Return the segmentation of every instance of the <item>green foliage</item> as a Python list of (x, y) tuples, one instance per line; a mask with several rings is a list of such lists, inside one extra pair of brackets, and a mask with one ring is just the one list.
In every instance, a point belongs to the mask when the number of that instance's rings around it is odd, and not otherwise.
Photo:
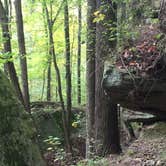
[(46, 140), (42, 141), (48, 144), (46, 145), (50, 146), (46, 149), (49, 151), (53, 151), (58, 150), (60, 145), (61, 145), (60, 138), (51, 136), (49, 136)]
[(104, 14), (99, 11), (96, 11), (94, 14), (95, 17), (93, 21), (95, 23), (96, 22), (97, 23), (104, 20), (105, 16)]
[[(36, 1), (33, 5), (33, 11), (31, 6), (28, 2), (23, 5), (24, 18), (25, 22), (24, 24), (25, 30), (27, 51), (28, 55), (28, 65), (30, 88), (31, 100), (40, 100), (41, 96), (42, 86), (44, 82), (44, 77), (46, 81), (47, 74), (48, 58), (48, 50), (47, 37), (45, 33), (44, 20), (43, 21), (42, 1)], [(78, 29), (77, 20), (78, 19), (77, 12), (77, 3), (81, 3), (75, 0), (69, 2), (70, 12), (69, 11), (70, 25), (71, 52), (72, 58), (71, 57), (72, 67), (72, 94), (73, 104), (77, 106), (77, 33)], [(66, 76), (65, 69), (65, 57), (64, 50), (65, 46), (64, 37), (63, 12), (63, 7), (62, 10), (54, 25), (53, 30), (55, 51), (58, 65), (60, 70), (62, 81), (63, 96), (66, 97), (66, 84), (65, 80)], [(85, 42), (82, 46), (82, 56), (81, 75), (82, 97), (82, 103), (85, 103), (85, 62), (86, 64), (85, 53), (86, 49)], [(52, 101), (58, 101), (59, 99), (57, 96), (56, 87), (57, 89), (57, 83), (54, 68), (52, 65), (52, 76), (51, 91)], [(62, 1), (54, 1), (46, 0), (46, 3), (50, 12), (49, 4), (52, 3), (53, 17), (55, 16), (61, 2)], [(85, 39), (86, 33), (85, 35), (86, 28), (85, 24), (86, 20), (83, 19), (83, 31), (82, 29), (83, 35), (82, 35)], [(45, 80), (44, 91), (44, 95), (43, 100), (47, 99), (46, 98), (46, 87), (47, 85)], [(85, 6), (83, 3), (82, 7), (84, 10)], [(86, 16), (83, 12), (83, 18)]]
[(48, 147), (49, 149), (49, 144), (43, 141), (48, 139), (50, 135), (54, 138), (60, 138), (61, 141), (65, 141), (63, 139), (64, 136), (63, 135), (62, 119), (61, 111), (59, 110), (54, 111), (54, 110), (50, 109), (52, 110), (41, 109), (40, 111), (37, 111), (32, 114), (34, 120), (38, 129), (38, 132), (40, 136), (39, 139), (39, 141), (42, 151), (45, 151)]
[[(38, 0), (32, 1), (26, 0), (22, 5), (23, 10), (24, 26), (26, 45), (27, 56), (28, 62), (28, 69), (31, 101), (36, 100), (41, 100), (43, 86), (44, 88), (44, 95), (42, 100), (46, 100), (46, 89), (47, 85), (46, 82), (48, 63), (48, 46), (47, 35), (45, 31), (45, 27), (44, 14), (42, 7), (42, 3), (45, 1), (48, 8), (48, 12), (53, 11), (52, 17), (54, 18), (60, 5), (62, 1), (60, 0)], [(78, 4), (81, 3), (82, 7), (82, 40), (81, 77), (81, 90), (82, 104), (86, 104), (86, 86), (85, 82), (86, 74), (86, 43), (85, 45), (86, 37), (86, 12), (87, 7), (85, 1), (86, 0), (70, 0), (69, 3), (69, 11), (70, 31), (71, 47), (71, 51), (72, 59), (71, 57), (72, 79), (72, 99), (73, 105), (77, 106), (77, 43), (78, 21)], [(138, 34), (137, 34), (135, 29), (133, 29), (133, 22), (135, 22), (135, 18), (141, 13), (144, 18), (149, 17), (152, 13), (152, 8), (148, 0), (143, 0), (135, 1), (135, 3), (131, 0), (113, 0), (120, 8), (122, 4), (126, 4), (126, 14), (122, 13), (122, 11), (118, 11), (118, 19), (120, 20), (118, 24), (118, 30), (113, 26), (109, 26), (111, 34), (106, 34), (109, 38), (110, 41), (114, 41), (116, 37), (118, 37), (119, 43), (121, 47), (124, 43), (127, 43), (129, 39), (135, 39)], [(64, 47), (65, 49), (64, 34), (63, 6), (62, 9), (53, 27), (54, 43), (57, 60), (58, 65), (61, 73), (62, 81), (63, 96), (66, 97), (66, 85), (65, 62)], [(13, 54), (2, 54), (4, 53), (0, 52), (0, 61), (1, 67), (8, 60), (15, 60), (17, 71), (20, 78), (20, 68), (18, 54), (18, 50), (16, 28), (14, 18), (13, 16), (10, 24), (11, 30), (12, 40), (12, 46)], [(53, 101), (59, 101), (56, 90), (57, 88), (57, 83), (54, 70), (52, 66), (52, 72), (51, 95)], [(94, 22), (104, 21), (106, 15), (98, 10), (94, 14)], [(0, 49), (2, 49), (4, 40), (0, 35)], [(108, 10), (109, 6), (103, 5), (104, 10)], [(122, 21), (121, 18), (124, 14), (125, 17)], [(14, 57), (11, 59), (10, 56), (12, 55)], [(150, 21), (154, 22), (157, 20), (152, 20)], [(52, 7), (51, 9), (50, 4)]]
[(77, 162), (77, 166), (102, 166), (100, 165), (105, 166), (109, 166), (110, 165), (109, 160), (105, 158), (95, 157), (96, 158), (81, 161), (78, 163)]
[[(43, 0), (37, 0), (33, 1), (25, 0), (22, 4), (23, 17), (24, 21), (24, 26), (25, 38), (28, 66), (29, 85), (31, 101), (36, 100), (46, 100), (46, 90), (47, 84), (46, 80), (47, 76), (48, 60), (48, 42), (47, 35), (45, 29), (44, 13), (42, 8), (42, 4)], [(77, 106), (77, 47), (78, 15), (78, 4), (82, 2), (82, 11), (86, 10), (85, 0), (73, 0), (69, 2), (69, 12), (70, 30), (71, 48), (72, 86), (72, 99), (73, 105)], [(55, 51), (60, 72), (62, 80), (62, 84), (63, 96), (66, 97), (66, 88), (65, 57), (64, 50), (65, 46), (64, 37), (64, 32), (63, 7), (53, 27), (53, 31)], [(15, 21), (13, 16), (10, 25), (11, 31), (11, 35), (12, 53), (8, 54), (0, 51), (0, 67), (3, 68), (3, 64), (9, 61), (14, 61), (17, 71), (19, 79), (21, 74), (18, 52), (16, 26)], [(86, 12), (82, 12), (82, 42), (81, 75), (81, 86), (82, 104), (85, 104), (86, 100), (86, 86), (85, 82), (86, 62), (86, 46), (85, 42), (86, 38)], [(52, 71), (51, 78), (52, 76), (51, 89), (51, 95), (53, 101), (59, 101), (59, 98), (57, 94), (57, 82), (53, 65), (52, 66)], [(51, 9), (53, 13), (52, 17), (54, 18), (62, 1), (60, 0), (45, 0), (49, 11), (49, 13)], [(0, 30), (0, 50), (2, 50), (5, 39), (2, 38), (1, 29)], [(41, 99), (42, 94), (43, 86), (44, 88), (44, 95)], [(50, 7), (50, 3), (52, 6), (52, 10)]]
[(65, 151), (62, 147), (61, 144), (62, 146), (62, 142), (60, 141), (63, 141), (59, 139), (61, 138), (50, 136), (49, 135), (48, 139), (44, 140), (44, 142), (48, 144), (49, 147), (47, 149), (48, 152), (56, 153), (56, 160), (64, 161), (62, 160), (64, 160), (66, 156), (66, 152)]
[(73, 122), (72, 123), (72, 127), (76, 128), (80, 127), (82, 118), (82, 112), (81, 112), (77, 114), (76, 114)]

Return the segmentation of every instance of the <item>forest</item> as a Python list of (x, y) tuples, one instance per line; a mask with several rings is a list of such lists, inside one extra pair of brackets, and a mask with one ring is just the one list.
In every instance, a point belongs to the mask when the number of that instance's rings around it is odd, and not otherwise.
[(166, 0), (0, 0), (0, 166), (118, 166), (165, 166), (166, 160), (166, 44)]

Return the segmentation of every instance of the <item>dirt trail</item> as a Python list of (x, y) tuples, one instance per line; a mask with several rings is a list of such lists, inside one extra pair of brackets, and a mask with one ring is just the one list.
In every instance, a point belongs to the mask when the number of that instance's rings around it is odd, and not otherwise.
[(113, 156), (115, 155), (110, 156), (109, 161), (110, 159), (110, 166), (166, 166), (166, 123), (156, 123), (156, 124), (144, 128), (139, 138), (133, 142), (127, 150), (122, 155), (118, 156)]

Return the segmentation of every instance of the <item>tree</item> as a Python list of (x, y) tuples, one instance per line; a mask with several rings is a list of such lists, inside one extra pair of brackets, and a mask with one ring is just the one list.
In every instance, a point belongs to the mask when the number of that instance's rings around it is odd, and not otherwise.
[(117, 8), (116, 4), (109, 0), (108, 1), (104, 0), (99, 1), (97, 0), (97, 5), (96, 22), (97, 20), (96, 29), (96, 79), (95, 106), (95, 141), (96, 153), (99, 155), (105, 155), (111, 153), (118, 153), (121, 151), (120, 144), (118, 124), (118, 120), (117, 107), (116, 103), (112, 103), (111, 99), (107, 96), (105, 94), (102, 84), (104, 68), (104, 63), (107, 58), (111, 57), (116, 47), (116, 31), (117, 13), (116, 15)]
[(21, 71), (22, 87), (23, 87), (22, 89), (23, 93), (24, 101), (26, 107), (26, 111), (30, 112), (30, 100), (29, 93), (28, 78), (27, 65), (26, 50), (25, 46), (24, 29), (23, 20), (22, 11), (22, 7), (21, 0), (15, 0), (14, 2), (15, 6), (16, 16), (17, 29), (18, 43), (19, 47), (20, 61)]
[(49, 37), (48, 37), (49, 35), (48, 30), (48, 26), (47, 22), (48, 22), (46, 18), (45, 9), (45, 5), (42, 5), (43, 16), (44, 22), (44, 29), (45, 33), (46, 43), (47, 49), (46, 47), (47, 61), (47, 82), (46, 95), (47, 101), (51, 101), (51, 70), (52, 58), (49, 44), (51, 43), (48, 41)]
[(79, 106), (81, 103), (81, 39), (82, 23), (82, 10), (81, 1), (79, 1), (78, 4), (78, 48), (77, 57), (78, 55), (77, 60), (77, 96), (78, 94), (77, 99)]
[(96, 33), (96, 24), (94, 21), (94, 13), (96, 10), (96, 2), (93, 0), (88, 0), (87, 3), (88, 8), (87, 11), (87, 44), (86, 55), (87, 69), (86, 73), (87, 87), (87, 126), (87, 134), (86, 153), (86, 157), (88, 158), (92, 156), (93, 148), (94, 136), (94, 132), (95, 114), (95, 51)]
[(66, 64), (66, 91), (67, 99), (66, 103), (67, 107), (66, 105), (67, 114), (68, 128), (69, 133), (70, 135), (71, 119), (71, 109), (72, 105), (71, 90), (72, 87), (71, 82), (71, 66), (70, 49), (70, 43), (69, 26), (69, 17), (68, 4), (68, 0), (65, 0), (64, 3), (64, 24), (65, 40), (65, 48)]
[(5, 70), (6, 68), (9, 75), (11, 81), (14, 86), (15, 89), (18, 97), (20, 101), (23, 105), (25, 108), (25, 105), (22, 93), (20, 87), (17, 75), (13, 61), (9, 60), (8, 59), (9, 56), (9, 59), (12, 59), (11, 52), (12, 54), (11, 41), (11, 40), (9, 28), (9, 16), (7, 15), (8, 13), (7, 8), (4, 8), (2, 1), (0, 1), (0, 21), (2, 29), (2, 36), (4, 40), (3, 44), (4, 46), (4, 55), (7, 56), (7, 61), (5, 65)]
[[(52, 59), (49, 55), (48, 59), (48, 63), (47, 72), (47, 101), (51, 101), (51, 69)], [(50, 54), (50, 53), (49, 52), (49, 54)]]
[[(43, 0), (42, 4), (45, 12), (47, 24), (49, 41), (49, 52), (53, 60), (54, 67), (57, 79), (58, 88), (58, 92), (60, 100), (62, 111), (62, 118), (64, 131), (64, 135), (66, 144), (66, 148), (69, 153), (71, 153), (72, 150), (70, 140), (69, 128), (68, 127), (67, 112), (64, 103), (63, 95), (62, 94), (62, 90), (61, 77), (59, 69), (56, 58), (54, 43), (53, 28), (53, 26), (64, 4), (63, 0), (54, 18), (52, 16), (52, 9), (50, 15), (49, 13), (46, 1), (44, 0)], [(50, 2), (49, 6), (52, 8), (52, 2)]]

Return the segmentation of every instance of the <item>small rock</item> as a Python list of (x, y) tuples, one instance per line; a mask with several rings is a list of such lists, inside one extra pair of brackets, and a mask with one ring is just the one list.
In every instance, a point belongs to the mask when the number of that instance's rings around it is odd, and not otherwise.
[(159, 160), (157, 161), (155, 166), (165, 166), (165, 162), (163, 162)]
[(142, 161), (141, 158), (137, 158), (133, 159), (129, 157), (130, 158), (126, 158), (122, 163), (122, 165), (127, 166), (141, 166)]
[(156, 166), (160, 166), (161, 162), (159, 159), (156, 163)]
[(153, 160), (148, 160), (143, 164), (146, 166), (154, 166), (155, 165), (155, 161)]

